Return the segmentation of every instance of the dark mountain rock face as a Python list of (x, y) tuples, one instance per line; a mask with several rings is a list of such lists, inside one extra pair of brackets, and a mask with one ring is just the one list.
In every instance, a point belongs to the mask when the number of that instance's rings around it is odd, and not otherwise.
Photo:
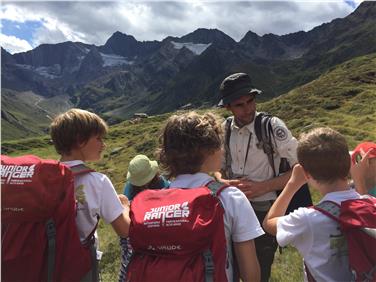
[(200, 28), (191, 33), (188, 34), (176, 40), (179, 42), (185, 42), (200, 43), (216, 45), (218, 47), (225, 48), (223, 49), (234, 47), (236, 44), (235, 40), (234, 40), (230, 37), (221, 31), (217, 29), (208, 29)]
[(30, 51), (12, 55), (2, 49), (2, 72), (1, 76), (3, 88), (18, 91), (32, 91), (37, 94), (46, 97), (65, 94), (77, 106), (90, 109), (109, 116), (114, 115), (118, 118), (128, 118), (135, 112), (159, 113), (174, 110), (185, 104), (191, 103), (195, 106), (216, 104), (218, 86), (223, 78), (233, 72), (249, 72), (255, 85), (264, 90), (263, 99), (274, 97), (316, 78), (321, 74), (338, 64), (358, 56), (376, 52), (376, 2), (362, 2), (356, 10), (347, 17), (323, 24), (307, 32), (301, 31), (280, 36), (272, 34), (258, 35), (250, 30), (238, 43), (220, 30), (200, 28), (181, 37), (168, 37), (161, 41), (138, 41), (132, 36), (116, 31), (102, 47), (75, 42), (67, 42), (56, 44), (43, 44)]
[(7, 64), (15, 64), (16, 62), (12, 55), (4, 49), (1, 46), (1, 56), (2, 66), (3, 66)]
[(108, 54), (115, 54), (123, 56), (129, 59), (133, 59), (135, 57), (142, 57), (152, 53), (157, 50), (160, 46), (160, 42), (156, 41), (152, 41), (140, 42), (136, 40), (133, 36), (124, 34), (118, 31), (117, 31), (108, 39), (104, 46), (102, 46), (98, 49), (102, 52)]
[(87, 81), (91, 78), (92, 79), (96, 77), (98, 77), (102, 70), (103, 62), (103, 60), (101, 56), (96, 47), (92, 47), (89, 53), (85, 56), (80, 65), (77, 76), (80, 81)]
[(80, 64), (82, 59), (89, 51), (90, 45), (85, 44), (81, 43), (65, 42), (64, 43), (54, 44), (43, 44), (32, 50), (27, 52), (14, 54), (13, 56), (17, 63), (23, 65), (29, 65), (33, 67), (46, 67), (54, 65), (59, 65), (62, 72), (72, 72), (78, 68)]

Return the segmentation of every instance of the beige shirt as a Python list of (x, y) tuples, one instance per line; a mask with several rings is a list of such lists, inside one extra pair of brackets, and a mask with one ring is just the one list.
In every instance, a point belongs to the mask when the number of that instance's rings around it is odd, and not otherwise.
[[(263, 181), (268, 180), (274, 177), (274, 173), (272, 168), (269, 163), (267, 155), (264, 153), (263, 149), (257, 147), (258, 142), (254, 127), (254, 122), (240, 128), (233, 121), (231, 125), (230, 148), (232, 160), (231, 168), (232, 167), (233, 174), (239, 177), (244, 176), (253, 181)], [(274, 149), (275, 147), (274, 159), (275, 167), (278, 173), (279, 166), (281, 157), (287, 158), (291, 166), (297, 162), (296, 150), (298, 142), (292, 135), (282, 120), (274, 116), (271, 120), (274, 136)], [(251, 200), (255, 201), (263, 201), (276, 199), (276, 192), (273, 191)], [(247, 160), (245, 160), (249, 138), (251, 138)], [(222, 168), (225, 168), (225, 161), (223, 161)], [(226, 122), (223, 123), (224, 127)]]

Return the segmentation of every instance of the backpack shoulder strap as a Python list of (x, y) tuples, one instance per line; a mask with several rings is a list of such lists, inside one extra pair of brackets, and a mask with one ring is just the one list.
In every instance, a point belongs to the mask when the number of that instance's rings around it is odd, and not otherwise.
[(216, 181), (212, 180), (214, 181), (211, 181), (206, 185), (212, 193), (214, 195), (219, 196), (222, 191), (226, 188), (230, 186), (221, 182)]
[(267, 155), (269, 163), (273, 170), (274, 176), (278, 176), (274, 165), (274, 150), (272, 141), (273, 131), (271, 124), (271, 119), (273, 116), (269, 114), (262, 112), (261, 112), (256, 115), (254, 125), (256, 136), (258, 140), (258, 145), (257, 143), (258, 148), (262, 148), (265, 154)]
[(70, 167), (70, 169), (73, 173), (74, 176), (87, 173), (96, 171), (94, 170), (82, 163), (83, 164), (80, 164)]
[(317, 210), (327, 216), (338, 222), (339, 222), (340, 209), (340, 205), (334, 202), (330, 201), (324, 201), (312, 207), (316, 210)]
[(52, 282), (53, 280), (53, 276), (55, 263), (56, 251), (56, 227), (54, 222), (53, 219), (50, 219), (46, 222), (45, 226), (47, 241), (48, 246), (47, 257), (47, 282)]
[[(82, 244), (90, 249), (92, 264), (92, 268), (90, 269), (92, 281), (94, 282), (99, 280), (98, 279), (97, 275), (98, 271), (97, 269), (98, 267), (97, 256), (97, 252), (95, 244), (95, 239), (94, 235), (99, 223), (99, 216), (97, 216), (97, 222), (95, 226), (92, 231), (82, 243)], [(72, 172), (74, 176), (80, 175), (91, 172), (92, 172), (96, 171), (94, 170), (82, 163), (75, 166), (69, 167)]]
[(264, 112), (260, 112), (256, 115), (254, 124), (255, 132), (256, 136), (259, 143), (264, 139), (262, 139), (261, 130), (261, 121), (264, 115)]
[(230, 148), (231, 127), (231, 126), (233, 119), (233, 117), (231, 116), (226, 119), (225, 128), (225, 142), (224, 146), (225, 150), (225, 161), (226, 171), (227, 177), (231, 179), (233, 178), (233, 174), (231, 166), (232, 160)]

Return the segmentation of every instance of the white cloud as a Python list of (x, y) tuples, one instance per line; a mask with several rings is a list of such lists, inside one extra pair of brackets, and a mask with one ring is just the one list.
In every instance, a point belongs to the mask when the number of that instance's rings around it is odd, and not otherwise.
[[(281, 35), (302, 30), (307, 31), (325, 22), (329, 22), (335, 18), (345, 17), (355, 9), (343, 1), (334, 0), (325, 2), (319, 1), (279, 1), (275, 2), (267, 1), (247, 1), (243, 2), (227, 1), (198, 1), (162, 2), (158, 1), (140, 2), (113, 1), (96, 2), (86, 1), (80, 2), (74, 1), (64, 2), (60, 1), (44, 2), (37, 1), (31, 2), (3, 2), (0, 14), (0, 18), (23, 22), (30, 20), (42, 21), (42, 27), (36, 30), (30, 45), (36, 46), (42, 43), (54, 43), (66, 41), (79, 41), (90, 44), (103, 45), (106, 41), (116, 30), (133, 36), (138, 40), (161, 40), (168, 36), (182, 36), (193, 31), (198, 28), (217, 28), (238, 41), (250, 30), (260, 35), (271, 33)], [(355, 0), (357, 6), (361, 0)]]
[(10, 53), (12, 54), (20, 52), (24, 52), (32, 49), (32, 46), (25, 40), (20, 39), (14, 36), (9, 36), (1, 34), (0, 35), (0, 45), (6, 50)]

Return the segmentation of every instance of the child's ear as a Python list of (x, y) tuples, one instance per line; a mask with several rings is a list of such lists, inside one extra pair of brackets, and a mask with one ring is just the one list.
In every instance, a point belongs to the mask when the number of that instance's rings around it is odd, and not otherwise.
[(81, 138), (78, 138), (77, 141), (76, 145), (78, 149), (81, 149), (82, 148), (87, 144), (88, 140), (85, 140)]
[(305, 170), (303, 166), (302, 165), (303, 171), (303, 172), (307, 180), (312, 179), (312, 176)]

